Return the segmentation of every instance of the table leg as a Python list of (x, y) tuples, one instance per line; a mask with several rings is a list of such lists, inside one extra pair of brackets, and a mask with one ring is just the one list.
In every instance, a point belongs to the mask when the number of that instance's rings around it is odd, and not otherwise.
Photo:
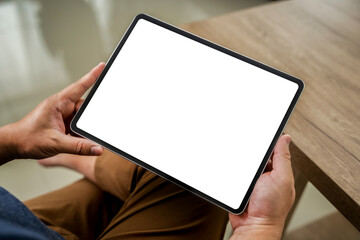
[[(291, 219), (299, 201), (305, 188), (308, 181), (302, 173), (293, 165), (293, 170), (295, 182), (295, 187), (296, 195), (294, 203), (287, 217), (285, 224), (284, 231), (282, 232), (285, 232), (288, 225)], [(292, 161), (295, 162), (301, 161), (303, 159), (308, 157), (302, 153), (296, 146), (292, 144), (290, 147), (291, 157), (292, 155)]]

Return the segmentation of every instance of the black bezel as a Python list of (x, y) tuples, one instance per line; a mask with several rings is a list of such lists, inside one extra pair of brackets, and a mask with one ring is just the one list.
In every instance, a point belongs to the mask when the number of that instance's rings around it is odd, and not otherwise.
[[(154, 18), (144, 14), (138, 14), (135, 18), (126, 32), (108, 61), (103, 71), (96, 82), (82, 105), (74, 117), (70, 126), (72, 131), (95, 142), (100, 144), (111, 151), (119, 155), (172, 182), (203, 198), (220, 207), (232, 213), (237, 214), (242, 213), (245, 209), (256, 182), (262, 173), (265, 167), (274, 147), (284, 128), (304, 88), (304, 83), (299, 79), (273, 68), (237, 53), (218, 45), (190, 33), (173, 26)], [(269, 147), (251, 183), (244, 198), (241, 203), (239, 208), (234, 209), (205, 194), (178, 180), (155, 168), (134, 157), (86, 132), (81, 129), (77, 128), (76, 124), (108, 71), (121, 49), (131, 33), (139, 19), (143, 19), (186, 37), (229, 55), (267, 71), (282, 77), (288, 80), (296, 83), (299, 87)]]

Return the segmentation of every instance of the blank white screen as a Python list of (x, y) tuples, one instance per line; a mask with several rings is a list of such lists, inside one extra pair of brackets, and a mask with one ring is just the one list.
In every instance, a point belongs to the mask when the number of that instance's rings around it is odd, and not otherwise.
[(239, 207), (262, 160), (298, 88), (297, 84), (206, 46), (142, 19), (140, 19), (77, 123), (77, 127), (160, 170), (235, 209)]

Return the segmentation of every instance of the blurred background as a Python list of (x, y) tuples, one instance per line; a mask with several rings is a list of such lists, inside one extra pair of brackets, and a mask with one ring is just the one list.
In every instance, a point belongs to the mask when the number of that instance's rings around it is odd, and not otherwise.
[[(41, 101), (76, 80), (101, 61), (107, 60), (133, 18), (137, 13), (146, 13), (177, 26), (238, 10), (271, 3), (266, 0), (157, 0), (86, 0), (24, 0), (22, 1), (0, 1), (0, 126), (19, 120)], [(64, 186), (82, 177), (78, 174), (69, 170), (61, 168), (47, 168), (42, 167), (32, 160), (17, 160), (0, 167), (0, 185), (22, 200), (28, 199)], [(335, 212), (334, 208), (309, 182), (287, 230), (291, 231)]]

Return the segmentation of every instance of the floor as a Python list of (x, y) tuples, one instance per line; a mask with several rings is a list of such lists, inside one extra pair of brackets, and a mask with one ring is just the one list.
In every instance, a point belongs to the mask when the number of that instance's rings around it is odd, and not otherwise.
[[(100, 61), (106, 61), (131, 20), (137, 13), (144, 12), (176, 25), (199, 20), (241, 9), (268, 3), (268, 0), (155, 0), (151, 1), (143, 0), (110, 0), (105, 2), (100, 0), (77, 1), (71, 0), (29, 0), (17, 1), (0, 1), (0, 126), (20, 119), (42, 100), (66, 86), (81, 76)], [(0, 185), (7, 189), (22, 201), (61, 187), (82, 177), (80, 175), (67, 169), (55, 168), (45, 169), (32, 160), (17, 160), (0, 167)], [(310, 222), (335, 212), (335, 208), (309, 183), (289, 226), (288, 231), (296, 229)]]

